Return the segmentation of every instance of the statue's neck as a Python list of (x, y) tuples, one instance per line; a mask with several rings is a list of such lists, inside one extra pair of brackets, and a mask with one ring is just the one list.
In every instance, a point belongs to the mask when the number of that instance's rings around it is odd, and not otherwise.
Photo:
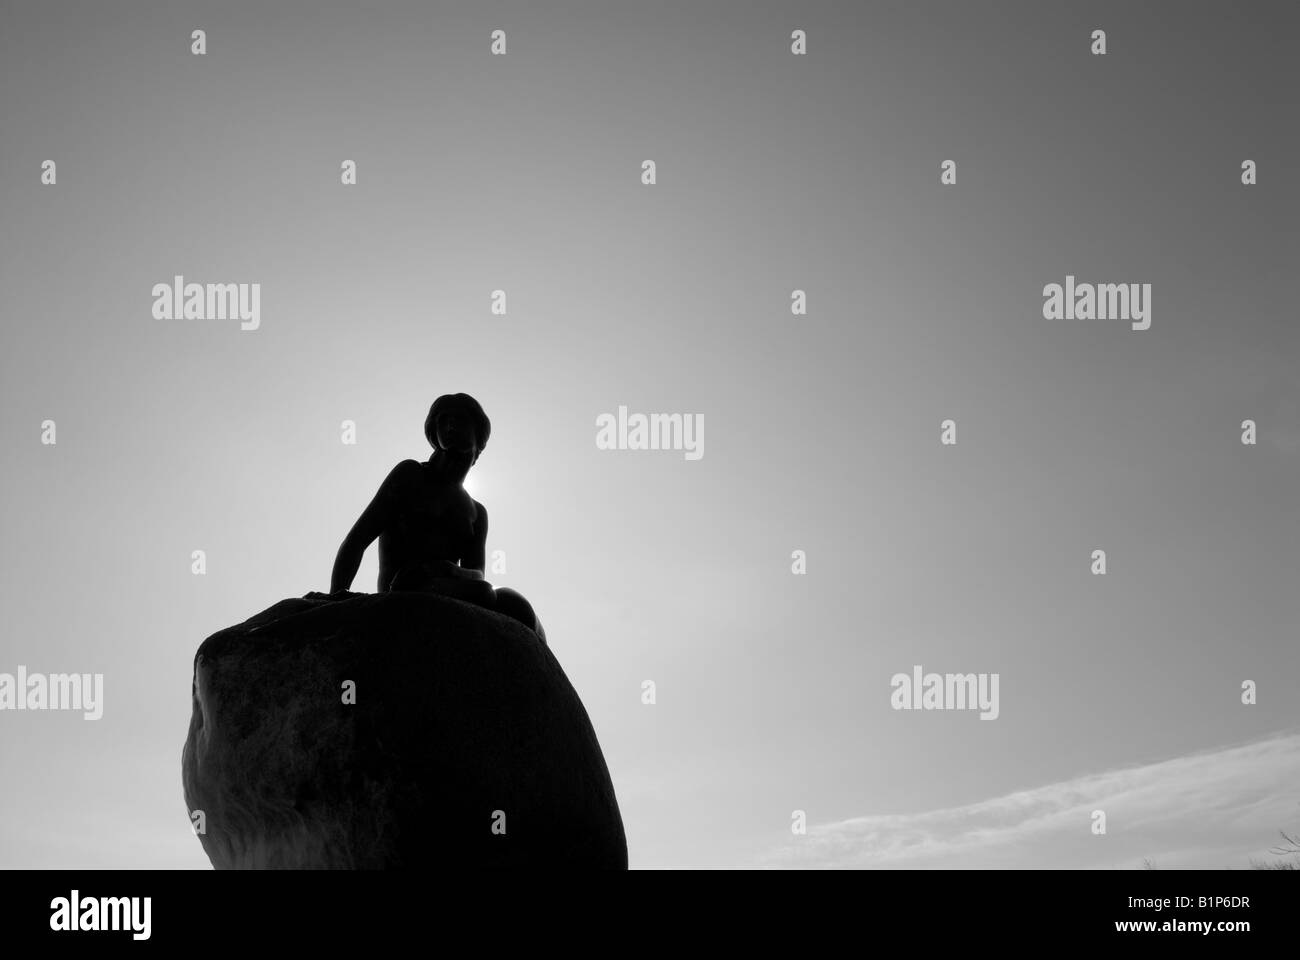
[(449, 484), (461, 485), (473, 463), (468, 456), (457, 453), (439, 450), (435, 450), (433, 454), (428, 461), (429, 466), (439, 480)]

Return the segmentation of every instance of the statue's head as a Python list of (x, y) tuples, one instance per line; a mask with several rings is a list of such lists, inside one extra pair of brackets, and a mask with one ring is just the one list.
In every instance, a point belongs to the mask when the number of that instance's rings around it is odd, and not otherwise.
[(490, 433), (490, 421), (478, 402), (468, 394), (458, 393), (440, 396), (432, 404), (425, 422), (424, 432), (427, 440), (434, 449), (449, 452), (472, 453), (471, 464), (475, 462), (485, 447)]

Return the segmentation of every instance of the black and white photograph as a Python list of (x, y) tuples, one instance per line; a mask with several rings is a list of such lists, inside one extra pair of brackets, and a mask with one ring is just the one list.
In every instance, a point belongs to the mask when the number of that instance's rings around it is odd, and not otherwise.
[[(953, 889), (1023, 905), (987, 915), (989, 943), (1010, 948), (1050, 909), (1053, 938), (1258, 949), (1284, 933), (1300, 852), (1300, 11), (1295, 0), (446, 0), (0, 0), (0, 884), (0, 928), (48, 946), (193, 942), (204, 925), (187, 902), (251, 919), (273, 893), (343, 917), (336, 891), (409, 889), (411, 875), (533, 900), (652, 902), (738, 896), (761, 939), (763, 915), (879, 889), (873, 923), (925, 924)], [(949, 928), (932, 945), (971, 943)]]

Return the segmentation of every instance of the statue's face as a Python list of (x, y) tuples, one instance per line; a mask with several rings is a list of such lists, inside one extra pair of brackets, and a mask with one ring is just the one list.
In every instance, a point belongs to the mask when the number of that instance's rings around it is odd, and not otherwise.
[(474, 418), (465, 410), (453, 406), (440, 411), (435, 421), (435, 433), (439, 447), (445, 451), (468, 454), (472, 460), (477, 458), (478, 450), (478, 443)]

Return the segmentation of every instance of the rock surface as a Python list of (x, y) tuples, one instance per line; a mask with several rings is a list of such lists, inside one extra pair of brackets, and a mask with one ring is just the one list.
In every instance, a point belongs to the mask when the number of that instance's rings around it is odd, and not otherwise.
[[(182, 781), (188, 810), (202, 810), (199, 839), (215, 868), (346, 868), (350, 869), (468, 867), (627, 868), (627, 843), (611, 779), (586, 711), (551, 651), (532, 632), (507, 616), (443, 596), (397, 592), (320, 594), (288, 599), (205, 640), (195, 656), (192, 719), (182, 755)], [(349, 682), (356, 702), (346, 703)]]

